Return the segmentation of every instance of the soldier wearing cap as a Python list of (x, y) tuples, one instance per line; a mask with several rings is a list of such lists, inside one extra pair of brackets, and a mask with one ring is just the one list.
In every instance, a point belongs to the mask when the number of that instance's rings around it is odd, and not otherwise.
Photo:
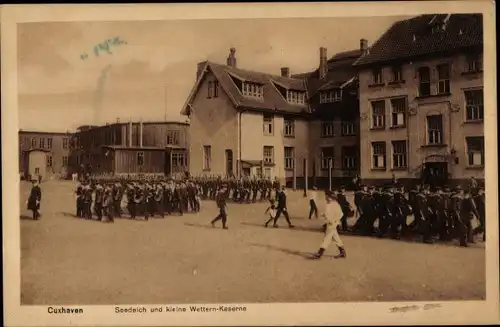
[(277, 222), (282, 213), (283, 214), (289, 226), (289, 228), (294, 228), (294, 226), (291, 222), (288, 214), (287, 205), (287, 197), (285, 191), (285, 186), (282, 187), (282, 188), (278, 190), (277, 199), (277, 212), (274, 221), (273, 226), (274, 228), (278, 228)]
[(113, 213), (114, 204), (113, 191), (112, 187), (108, 185), (108, 186), (105, 187), (104, 191), (104, 195), (103, 208), (106, 219), (105, 221), (109, 223), (113, 223), (114, 222)]
[(27, 201), (27, 209), (31, 211), (32, 211), (32, 219), (37, 221), (40, 217), (39, 210), (40, 210), (40, 206), (42, 195), (41, 189), (39, 186), (39, 181), (35, 179), (32, 179), (32, 186), (29, 197)]
[(483, 243), (485, 240), (485, 234), (486, 236), (485, 227), (485, 192), (484, 187), (479, 187), (478, 189), (478, 193), (475, 197), (474, 195), (474, 200), (479, 216), (479, 225), (474, 231), (475, 234), (483, 233)]
[(102, 220), (102, 214), (104, 195), (104, 190), (102, 186), (98, 181), (95, 187), (95, 193), (94, 210), (96, 214), (98, 220)]
[(340, 227), (342, 231), (346, 231), (348, 230), (348, 226), (347, 219), (352, 216), (352, 210), (353, 212), (351, 205), (347, 199), (346, 195), (345, 194), (345, 188), (343, 185), (339, 190), (337, 194), (337, 201), (342, 211), (342, 216), (340, 220), (341, 225), (340, 223), (339, 229)]
[(467, 243), (475, 243), (473, 236), (472, 223), (472, 219), (476, 216), (479, 220), (479, 214), (476, 207), (472, 197), (471, 191), (472, 190), (468, 189), (464, 191), (464, 196), (462, 200), (460, 216), (461, 222), (459, 226), (460, 244), (462, 246), (467, 246)]
[(123, 191), (122, 187), (120, 183), (116, 182), (113, 188), (112, 188), (113, 208), (113, 212), (116, 217), (121, 217), (122, 212), (121, 209), (121, 203), (123, 196)]
[(212, 227), (215, 227), (215, 223), (220, 220), (222, 221), (222, 225), (223, 229), (228, 229), (227, 224), (227, 211), (226, 190), (224, 186), (222, 186), (222, 187), (219, 191), (216, 197), (216, 202), (217, 206), (219, 209), (219, 215), (212, 220), (211, 223)]
[(84, 215), (84, 200), (83, 202), (84, 194), (84, 189), (83, 185), (79, 183), (77, 187), (75, 192), (76, 202), (76, 216), (79, 217), (83, 217)]
[[(462, 223), (461, 217), (461, 213), (462, 209), (461, 209), (463, 197), (462, 194), (462, 190), (460, 186), (456, 186), (458, 187), (455, 187), (451, 195), (449, 203), (449, 207), (448, 211), (449, 219), (453, 220), (453, 223), (458, 232), (459, 231), (461, 227), (460, 226)], [(467, 244), (463, 245), (466, 246)]]
[(91, 208), (92, 204), (92, 199), (93, 191), (89, 184), (85, 184), (83, 192), (84, 192), (83, 199), (83, 208), (84, 218), (88, 219), (92, 219), (92, 212)]
[(154, 193), (154, 197), (152, 203), (154, 207), (153, 212), (158, 213), (162, 219), (163, 217), (164, 219), (164, 189), (162, 184), (158, 182), (155, 186)]

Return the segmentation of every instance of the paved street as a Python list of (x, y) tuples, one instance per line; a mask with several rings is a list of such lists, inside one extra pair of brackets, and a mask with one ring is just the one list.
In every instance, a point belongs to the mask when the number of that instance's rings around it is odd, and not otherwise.
[(202, 213), (140, 221), (119, 218), (114, 225), (74, 218), (73, 184), (69, 182), (43, 182), (42, 217), (40, 221), (31, 221), (25, 203), (30, 187), (29, 183), (22, 182), (21, 199), (21, 281), (22, 304), (116, 304), (264, 302), (394, 301), (415, 300), (462, 300), (483, 299), (485, 295), (485, 251), (482, 242), (469, 248), (462, 248), (449, 244), (434, 245), (347, 235), (343, 236), (348, 256), (347, 260), (333, 260), (336, 250), (333, 244), (322, 261), (306, 260), (306, 255), (317, 250), (323, 236), (318, 232), (321, 222), (307, 219), (307, 202), (299, 191), (289, 195), (289, 210), (296, 229), (290, 231), (282, 219), (280, 229), (263, 228), (265, 204), (229, 204), (229, 230), (212, 229), (208, 223), (217, 213), (214, 202), (203, 202)]

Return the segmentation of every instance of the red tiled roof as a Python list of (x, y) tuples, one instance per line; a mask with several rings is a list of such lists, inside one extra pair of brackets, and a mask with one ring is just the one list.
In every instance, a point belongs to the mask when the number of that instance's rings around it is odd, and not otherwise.
[[(406, 20), (399, 21), (392, 25), (370, 49), (369, 53), (359, 58), (354, 64), (356, 66), (375, 64), (400, 59), (407, 59), (430, 54), (436, 54), (464, 48), (482, 46), (483, 42), (483, 26), (481, 14), (441, 14), (437, 15), (423, 15)], [(433, 33), (432, 28), (433, 24), (441, 24), (445, 22), (445, 28)]]

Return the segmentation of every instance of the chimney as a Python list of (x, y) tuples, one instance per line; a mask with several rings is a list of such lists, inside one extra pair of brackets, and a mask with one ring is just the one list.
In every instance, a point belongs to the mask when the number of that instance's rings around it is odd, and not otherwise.
[(364, 55), (365, 54), (368, 52), (368, 41), (365, 39), (360, 39), (360, 49)]
[(290, 77), (290, 71), (288, 67), (282, 67), (281, 70), (281, 76), (284, 77)]
[(236, 68), (236, 59), (235, 54), (236, 50), (234, 47), (230, 49), (230, 53), (227, 59), (227, 66), (229, 66), (235, 68)]
[(196, 75), (196, 79), (197, 81), (203, 72), (204, 67), (206, 64), (206, 62), (200, 62), (199, 64), (198, 62)]
[(327, 50), (325, 47), (321, 47), (320, 50), (320, 56), (319, 73), (319, 77), (320, 79), (324, 79), (326, 77), (328, 69), (327, 64)]

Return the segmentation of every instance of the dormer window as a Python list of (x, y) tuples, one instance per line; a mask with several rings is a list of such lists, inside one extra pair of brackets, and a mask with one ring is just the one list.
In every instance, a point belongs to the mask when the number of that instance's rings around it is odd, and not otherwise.
[(372, 83), (375, 85), (379, 85), (383, 83), (382, 72), (382, 70), (378, 68), (379, 69), (374, 69), (372, 72)]
[(472, 55), (467, 57), (467, 61), (466, 72), (471, 72), (469, 73), (475, 72), (479, 72), (483, 71), (483, 59), (481, 54), (476, 54), (478, 55)]
[(338, 89), (334, 90), (332, 90), (320, 93), (320, 103), (327, 103), (338, 102), (342, 100), (342, 90)]
[(255, 83), (247, 82), (243, 82), (242, 87), (242, 94), (247, 97), (249, 97), (261, 99), (263, 98), (263, 86), (259, 84)]
[(392, 69), (392, 82), (399, 82), (403, 80), (402, 77), (402, 67), (400, 66), (393, 66)]
[(296, 104), (305, 104), (305, 92), (300, 91), (288, 90), (287, 91), (287, 100), (289, 103)]

